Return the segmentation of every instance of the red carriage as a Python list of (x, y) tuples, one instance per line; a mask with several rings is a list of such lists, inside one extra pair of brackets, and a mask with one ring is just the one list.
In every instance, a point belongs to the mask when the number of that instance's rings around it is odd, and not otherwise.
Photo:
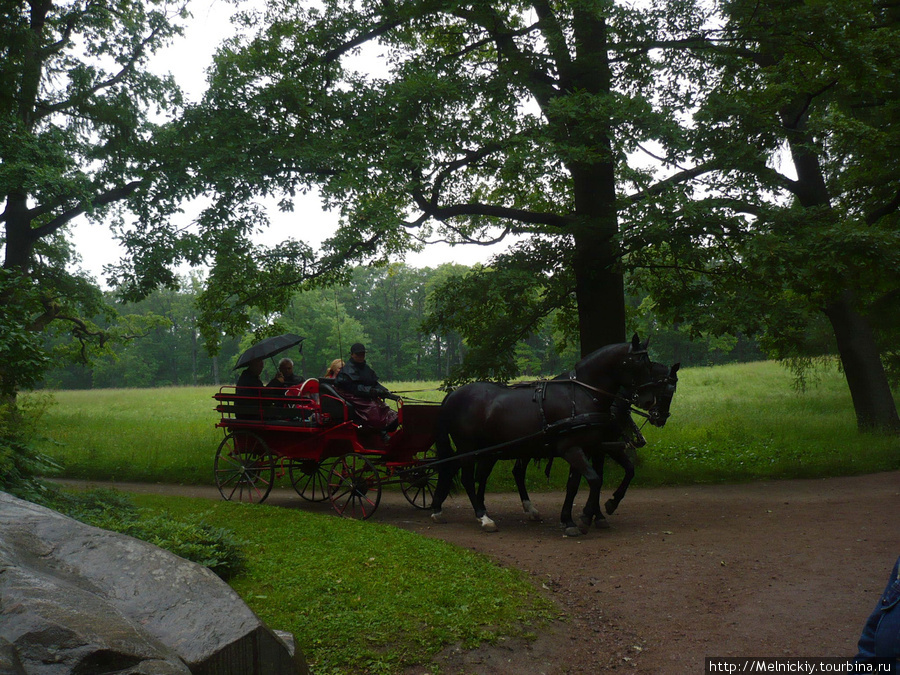
[(286, 476), (299, 495), (310, 501), (330, 500), (339, 515), (365, 519), (372, 515), (380, 502), (383, 485), (398, 484), (409, 503), (420, 509), (430, 508), (436, 479), (429, 452), (434, 442), (434, 426), (439, 406), (398, 402), (399, 427), (385, 439), (380, 432), (364, 427), (354, 416), (352, 406), (333, 385), (333, 380), (312, 378), (290, 389), (267, 388), (253, 389), (223, 386), (215, 396), (220, 419), (216, 426), (224, 430), (225, 436), (216, 452), (214, 469), (217, 486), (224, 499), (263, 503), (277, 479)]

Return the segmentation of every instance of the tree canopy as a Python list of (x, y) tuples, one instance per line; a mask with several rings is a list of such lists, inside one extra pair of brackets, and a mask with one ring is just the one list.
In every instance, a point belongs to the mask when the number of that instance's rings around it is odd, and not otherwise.
[[(761, 3), (736, 0), (720, 3), (721, 26), (706, 30), (696, 49), (704, 53), (709, 73), (694, 116), (698, 127), (693, 154), (698, 158), (727, 158), (708, 179), (705, 194), (645, 204), (641, 217), (646, 224), (632, 258), (644, 272), (637, 277), (671, 316), (688, 317), (700, 328), (715, 332), (745, 330), (758, 333), (769, 352), (780, 357), (804, 358), (837, 348), (862, 428), (900, 429), (899, 421), (879, 352), (895, 353), (900, 253), (900, 177), (896, 65), (900, 59), (900, 25), (895, 7), (875, 2), (808, 3), (776, 0)], [(823, 322), (831, 327), (826, 347), (815, 339)]]
[[(537, 272), (532, 287), (548, 311), (555, 300), (569, 297), (583, 351), (626, 339), (619, 214), (623, 204), (691, 179), (706, 169), (677, 170), (675, 160), (686, 147), (685, 109), (693, 94), (684, 77), (701, 68), (683, 43), (705, 22), (704, 14), (690, 2), (637, 6), (590, 2), (427, 2), (369, 4), (330, 2), (318, 7), (298, 2), (269, 3), (263, 11), (242, 15), (250, 35), (220, 49), (205, 100), (185, 116), (183, 134), (199, 141), (185, 153), (193, 180), (185, 192), (208, 190), (212, 201), (199, 220), (204, 241), (215, 250), (216, 271), (210, 279), (208, 315), (236, 327), (246, 320), (245, 305), (279, 306), (297, 283), (335, 279), (348, 261), (382, 261), (436, 238), (459, 242), (492, 242), (514, 233), (524, 237), (511, 256)], [(265, 220), (257, 205), (259, 196), (280, 198), (286, 210), (293, 194), (316, 188), (327, 206), (341, 213), (341, 226), (317, 257), (297, 240), (268, 251), (253, 250), (246, 237)], [(140, 266), (161, 259), (159, 240), (149, 232), (135, 232), (126, 240), (134, 253), (133, 269), (122, 274), (126, 288)], [(632, 159), (651, 144), (670, 162), (659, 171)], [(298, 240), (303, 238), (303, 215), (298, 215)]]
[[(121, 0), (102, 2), (73, 0), (66, 2), (5, 2), (0, 17), (0, 194), (4, 254), (0, 301), (7, 309), (0, 318), (4, 335), (21, 334), (20, 346), (36, 340), (35, 335), (46, 329), (67, 330), (82, 344), (101, 344), (130, 335), (127, 329), (114, 334), (85, 319), (101, 312), (102, 298), (98, 289), (78, 269), (66, 227), (82, 215), (97, 221), (112, 217), (116, 206), (150, 193), (166, 160), (165, 126), (155, 118), (179, 104), (180, 94), (170, 77), (157, 77), (145, 68), (151, 55), (180, 31), (177, 22), (184, 9), (166, 2)], [(5, 339), (0, 347), (0, 390), (7, 395), (34, 379), (28, 368), (33, 359), (23, 361)], [(162, 201), (154, 200), (158, 214), (167, 211)]]

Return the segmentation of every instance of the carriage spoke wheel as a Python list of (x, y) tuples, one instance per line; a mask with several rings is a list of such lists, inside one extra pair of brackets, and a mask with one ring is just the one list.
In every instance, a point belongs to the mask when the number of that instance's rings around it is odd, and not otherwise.
[(329, 489), (332, 506), (339, 515), (363, 520), (369, 518), (376, 510), (380, 501), (382, 491), (379, 473), (374, 466), (365, 456), (357, 454), (348, 454), (335, 461), (332, 467), (329, 479)]
[(432, 449), (425, 453), (423, 465), (402, 471), (400, 485), (404, 496), (415, 508), (425, 510), (431, 508), (438, 479), (437, 470), (432, 467), (428, 466), (428, 462), (436, 458)]
[(254, 433), (238, 431), (227, 435), (220, 445), (215, 455), (214, 470), (216, 484), (222, 497), (227, 500), (254, 503), (261, 503), (268, 497), (275, 479), (275, 458), (271, 453), (264, 441)]
[(295, 460), (290, 461), (288, 467), (290, 480), (293, 487), (300, 496), (310, 502), (320, 502), (329, 498), (329, 479), (331, 471), (331, 464), (327, 462), (318, 462), (314, 460)]

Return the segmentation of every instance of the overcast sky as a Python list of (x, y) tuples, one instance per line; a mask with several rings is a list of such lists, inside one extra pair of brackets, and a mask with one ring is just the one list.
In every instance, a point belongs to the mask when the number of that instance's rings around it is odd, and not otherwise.
[[(206, 70), (211, 64), (212, 55), (222, 40), (234, 34), (229, 19), (234, 10), (234, 6), (221, 0), (195, 0), (191, 6), (192, 18), (182, 38), (153, 57), (150, 68), (160, 73), (171, 73), (191, 101), (199, 100), (206, 88)], [(337, 215), (323, 212), (315, 195), (307, 195), (296, 200), (296, 211), (290, 214), (270, 213), (274, 226), (257, 238), (260, 244), (274, 245), (289, 237), (302, 240), (315, 248), (334, 231)], [(72, 229), (77, 249), (82, 258), (82, 266), (103, 284), (102, 266), (117, 262), (122, 252), (108, 231), (81, 218)], [(406, 263), (417, 267), (434, 266), (447, 262), (456, 262), (468, 265), (487, 261), (491, 254), (500, 250), (496, 247), (468, 246), (451, 246), (436, 244), (426, 247), (424, 252), (406, 255)]]

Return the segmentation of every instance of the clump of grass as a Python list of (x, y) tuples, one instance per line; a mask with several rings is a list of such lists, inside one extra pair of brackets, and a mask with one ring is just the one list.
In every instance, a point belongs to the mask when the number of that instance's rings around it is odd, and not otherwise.
[(522, 635), (555, 612), (522, 572), (498, 567), (484, 556), (388, 526), (263, 506), (143, 495), (135, 498), (142, 507), (164, 511), (184, 520), (202, 509), (204, 521), (234, 530), (236, 536), (245, 541), (246, 569), (229, 583), (270, 627), (292, 632), (317, 675), (341, 674), (350, 672), (397, 673), (409, 666), (426, 662), (445, 646), (457, 643), (470, 647), (506, 636)]

